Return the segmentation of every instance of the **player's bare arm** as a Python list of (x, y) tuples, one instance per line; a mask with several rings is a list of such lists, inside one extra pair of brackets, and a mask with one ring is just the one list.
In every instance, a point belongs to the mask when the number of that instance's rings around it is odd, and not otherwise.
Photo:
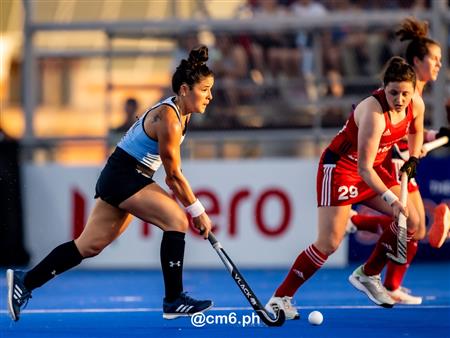
[(160, 113), (161, 119), (156, 128), (155, 133), (158, 140), (160, 156), (166, 172), (166, 183), (173, 192), (179, 201), (185, 206), (192, 204), (196, 199), (196, 198), (188, 182), (184, 176), (181, 169), (181, 164), (180, 145), (182, 134), (182, 127), (175, 112), (170, 108), (164, 106), (164, 110)]
[(358, 172), (371, 189), (380, 194), (384, 193), (388, 189), (379, 177), (373, 168), (373, 164), (379, 147), (379, 142), (385, 127), (385, 120), (379, 103), (373, 98), (369, 98), (356, 107), (355, 113), (355, 120), (358, 125)]
[(413, 156), (417, 158), (421, 157), (421, 151), (424, 139), (424, 117), (425, 107), (423, 99), (413, 101), (413, 109), (414, 119), (411, 126), (410, 125), (410, 130), (408, 136), (408, 145), (410, 156)]
[[(181, 140), (183, 127), (180, 123), (174, 111), (165, 107), (166, 111), (160, 113), (161, 119), (155, 131), (158, 139), (160, 156), (166, 172), (166, 183), (181, 203), (186, 207), (192, 205), (197, 199), (189, 183), (183, 174), (181, 168), (180, 144)], [(194, 225), (201, 231), (206, 239), (211, 228), (211, 222), (207, 214), (204, 211), (201, 215), (193, 218)]]

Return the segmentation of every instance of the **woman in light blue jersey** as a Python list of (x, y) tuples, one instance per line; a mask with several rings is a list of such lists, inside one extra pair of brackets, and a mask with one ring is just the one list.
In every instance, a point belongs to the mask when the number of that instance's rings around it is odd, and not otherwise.
[[(96, 256), (118, 236), (124, 231), (127, 225), (126, 219), (131, 214), (149, 223), (154, 224), (164, 231), (160, 252), (165, 288), (165, 296), (163, 302), (163, 318), (171, 319), (207, 310), (212, 306), (211, 300), (196, 300), (183, 293), (182, 276), (185, 241), (184, 237), (189, 225), (185, 212), (192, 216), (195, 227), (207, 238), (211, 227), (211, 222), (202, 205), (193, 192), (181, 169), (180, 145), (184, 138), (187, 126), (192, 113), (204, 113), (207, 106), (212, 99), (211, 91), (214, 81), (213, 73), (206, 64), (208, 57), (208, 47), (202, 46), (191, 51), (187, 60), (182, 60), (172, 77), (172, 86), (175, 96), (167, 98), (147, 110), (143, 115), (128, 131), (109, 158), (97, 181), (96, 190), (96, 202), (82, 234), (76, 239), (58, 246), (36, 266), (27, 272), (8, 270), (7, 275), (9, 312), (13, 320), (18, 321), (21, 308), (27, 303), (34, 289), (41, 286), (54, 277), (78, 265), (85, 258)], [(184, 210), (152, 179), (153, 173), (163, 164), (166, 174), (166, 182), (176, 197), (183, 204)]]

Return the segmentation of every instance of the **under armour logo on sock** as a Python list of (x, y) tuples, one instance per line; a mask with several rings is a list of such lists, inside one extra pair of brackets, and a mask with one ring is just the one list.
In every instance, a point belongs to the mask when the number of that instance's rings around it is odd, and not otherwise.
[(305, 279), (303, 274), (300, 270), (294, 269), (292, 270), (294, 274), (298, 276), (300, 278), (304, 280)]
[(50, 273), (54, 276), (56, 276), (56, 270), (54, 270)]
[(172, 267), (176, 266), (181, 267), (181, 261), (173, 262), (174, 261), (169, 261), (169, 266)]

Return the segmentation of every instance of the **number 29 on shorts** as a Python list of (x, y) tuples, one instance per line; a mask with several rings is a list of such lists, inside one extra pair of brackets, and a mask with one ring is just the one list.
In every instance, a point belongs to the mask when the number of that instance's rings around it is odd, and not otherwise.
[(358, 188), (352, 185), (348, 186), (344, 185), (340, 186), (339, 186), (338, 190), (339, 196), (338, 195), (338, 200), (347, 200), (350, 198), (354, 198), (358, 196)]

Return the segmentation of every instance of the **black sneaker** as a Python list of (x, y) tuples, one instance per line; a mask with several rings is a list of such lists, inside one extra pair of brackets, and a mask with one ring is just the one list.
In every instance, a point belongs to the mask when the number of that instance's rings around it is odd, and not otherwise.
[(209, 300), (197, 300), (188, 296), (184, 291), (177, 299), (172, 302), (167, 302), (164, 298), (163, 305), (163, 319), (173, 319), (184, 316), (191, 316), (196, 313), (203, 312), (207, 310), (213, 306), (213, 302)]
[(7, 285), (8, 291), (8, 310), (11, 318), (15, 321), (19, 321), (20, 312), (22, 307), (25, 307), (31, 297), (31, 291), (28, 291), (26, 287), (24, 286), (23, 281), (25, 273), (21, 271), (16, 271), (9, 269), (6, 272)]

